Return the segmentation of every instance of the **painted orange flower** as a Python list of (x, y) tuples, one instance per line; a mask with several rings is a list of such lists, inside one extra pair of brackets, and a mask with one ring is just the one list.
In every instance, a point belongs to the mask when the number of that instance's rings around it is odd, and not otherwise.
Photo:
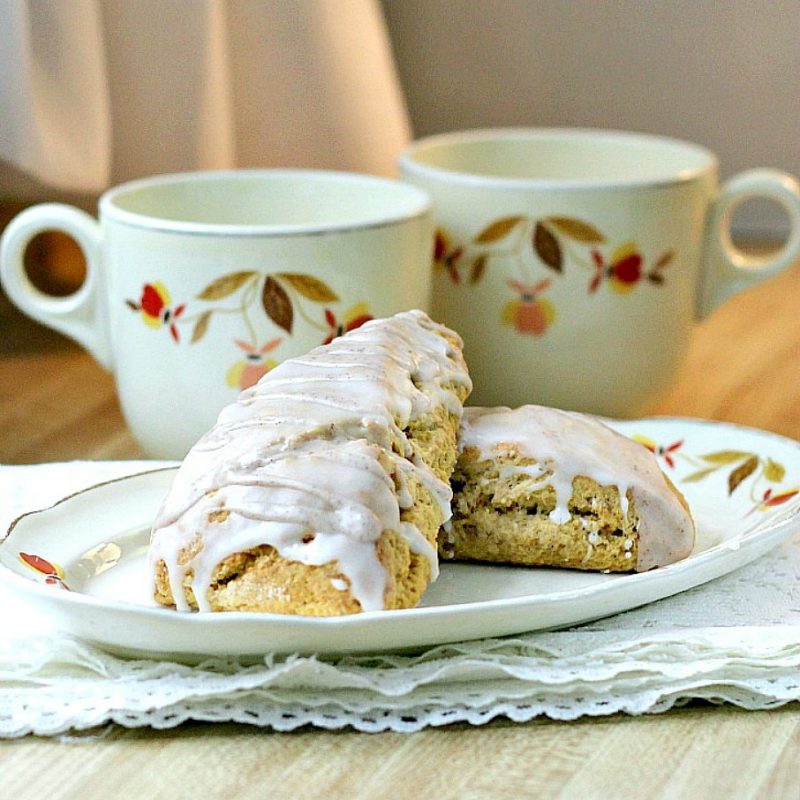
[(325, 319), (329, 329), (328, 336), (324, 339), (323, 344), (328, 344), (336, 338), (359, 327), (374, 318), (369, 313), (369, 308), (367, 303), (361, 302), (350, 307), (345, 313), (341, 321), (337, 320), (335, 314), (329, 309), (325, 309)]
[(434, 250), (434, 269), (437, 271), (444, 269), (453, 283), (457, 284), (461, 282), (461, 277), (458, 271), (458, 263), (463, 253), (463, 247), (454, 247), (447, 233), (442, 228), (437, 228), (435, 233)]
[(265, 358), (266, 354), (274, 350), (284, 339), (277, 338), (269, 341), (260, 348), (242, 340), (236, 339), (235, 344), (246, 354), (245, 358), (232, 365), (226, 373), (226, 382), (233, 388), (243, 390), (254, 385), (266, 374), (278, 364), (277, 360)]
[(526, 335), (541, 336), (555, 320), (556, 314), (554, 305), (547, 299), (538, 296), (552, 284), (551, 279), (546, 279), (531, 285), (523, 284), (515, 280), (507, 280), (508, 285), (519, 294), (519, 298), (509, 302), (504, 306), (501, 319), (503, 323), (514, 327), (518, 332)]
[(138, 303), (130, 300), (126, 301), (128, 306), (133, 310), (141, 312), (142, 320), (149, 326), (155, 328), (167, 326), (173, 339), (176, 343), (180, 341), (179, 331), (176, 322), (184, 312), (186, 307), (184, 303), (172, 308), (172, 300), (166, 287), (160, 281), (150, 284), (145, 284), (140, 299)]

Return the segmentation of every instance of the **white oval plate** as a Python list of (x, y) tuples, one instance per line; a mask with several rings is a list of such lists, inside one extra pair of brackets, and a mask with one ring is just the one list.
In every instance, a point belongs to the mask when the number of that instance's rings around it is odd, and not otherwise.
[(49, 509), (25, 515), (15, 522), (0, 545), (0, 575), (23, 598), (48, 614), (60, 629), (120, 654), (193, 660), (206, 655), (259, 656), (269, 652), (338, 653), (396, 650), (573, 625), (627, 610), (681, 592), (725, 574), (757, 558), (787, 539), (800, 523), (800, 443), (768, 433), (727, 424), (681, 419), (653, 419), (611, 423), (623, 434), (645, 438), (666, 471), (687, 497), (698, 526), (698, 541), (692, 556), (679, 563), (643, 574), (617, 575), (561, 570), (447, 563), (417, 609), (373, 612), (334, 619), (254, 613), (197, 614), (159, 608), (151, 600), (146, 558), (149, 524), (169, 486), (174, 469), (158, 470), (104, 483), (63, 499)]

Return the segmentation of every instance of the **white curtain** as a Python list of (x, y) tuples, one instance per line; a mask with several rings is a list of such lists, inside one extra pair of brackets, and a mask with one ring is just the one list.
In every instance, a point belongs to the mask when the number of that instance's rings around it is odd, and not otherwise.
[(91, 194), (128, 179), (161, 172), (239, 166), (301, 166), (394, 174), (394, 157), (409, 138), (408, 120), (378, 0), (0, 0), (0, 196), (20, 174), (48, 187)]

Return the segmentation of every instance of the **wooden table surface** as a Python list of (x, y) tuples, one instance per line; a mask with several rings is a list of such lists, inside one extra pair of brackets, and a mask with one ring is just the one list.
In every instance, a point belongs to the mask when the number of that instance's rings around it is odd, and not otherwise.
[[(796, 704), (766, 713), (697, 704), (657, 716), (600, 718), (564, 723), (541, 720), (519, 725), (499, 720), (479, 729), (461, 725), (412, 734), (303, 731), (285, 735), (243, 726), (191, 724), (172, 731), (110, 729), (68, 742), (31, 737), (0, 743), (0, 796), (24, 800), (46, 798), (103, 798), (117, 796), (231, 798), (242, 796), (313, 798), (492, 797), (583, 798), (800, 798), (800, 710)], [(654, 411), (661, 414), (697, 416), (746, 424), (800, 439), (800, 267), (733, 299), (696, 328), (689, 358), (675, 386)], [(121, 419), (112, 379), (77, 346), (21, 317), (0, 297), (0, 463), (25, 463), (82, 458), (110, 459), (142, 456)]]

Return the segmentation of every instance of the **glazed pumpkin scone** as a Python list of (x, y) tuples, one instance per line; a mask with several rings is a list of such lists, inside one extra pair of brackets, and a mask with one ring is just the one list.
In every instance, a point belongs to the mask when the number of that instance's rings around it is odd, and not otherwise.
[(655, 456), (641, 445), (613, 431), (593, 417), (537, 406), (524, 406), (515, 410), (504, 408), (467, 408), (462, 419), (459, 443), (460, 454), (453, 478), (453, 517), (440, 533), (439, 548), (442, 558), (612, 571), (644, 571), (676, 561), (689, 555), (694, 543), (694, 526), (686, 501), (658, 466)]
[(284, 362), (222, 411), (215, 427), (187, 454), (153, 526), (149, 553), (157, 602), (183, 610), (220, 611), (244, 610), (323, 616), (414, 606), (437, 573), (436, 539), (440, 524), (450, 516), (450, 478), (456, 459), (456, 436), (464, 401), (471, 387), (458, 336), (416, 310), (370, 323), (302, 357)]

